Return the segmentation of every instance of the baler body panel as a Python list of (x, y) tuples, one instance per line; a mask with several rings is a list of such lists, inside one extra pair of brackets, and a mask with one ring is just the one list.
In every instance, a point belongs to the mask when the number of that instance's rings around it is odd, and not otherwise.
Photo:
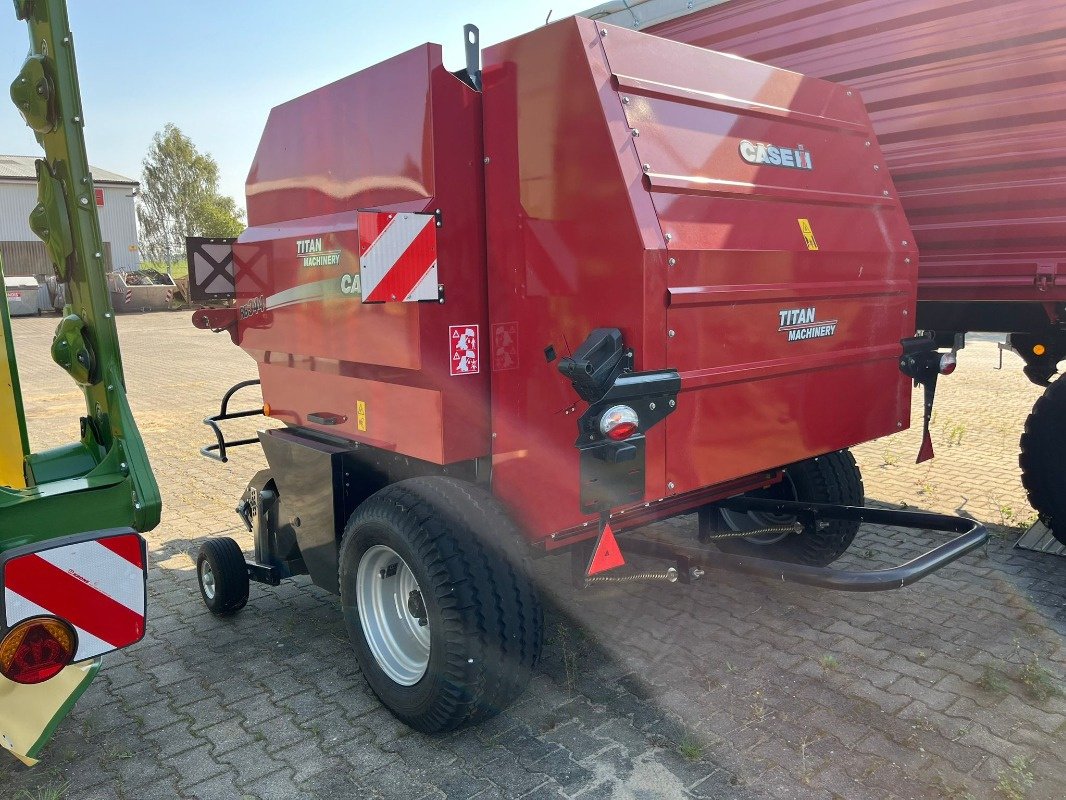
[[(493, 491), (512, 507), (536, 538), (590, 521), (579, 510), (575, 419), (587, 408), (545, 354), (547, 347), (567, 356), (596, 327), (619, 327), (635, 353), (636, 370), (678, 369), (683, 386), (673, 415), (646, 432), (646, 502), (703, 489), (894, 432), (909, 424), (910, 388), (898, 371), (899, 339), (913, 334), (917, 255), (858, 93), (796, 74), (584, 20), (566, 20), (486, 50), (484, 78), (491, 331), (513, 342), (515, 368), (493, 361)], [(743, 143), (775, 144), (811, 169), (748, 162), (742, 156)]]
[[(264, 399), (275, 419), (443, 465), (489, 455), (489, 372), (478, 364), (455, 376), (450, 369), (452, 328), (487, 330), (481, 111), (481, 95), (443, 68), (440, 46), (427, 44), (273, 109), (247, 182), (249, 227), (234, 247), (239, 344), (258, 360)], [(360, 258), (379, 225), (359, 227), (360, 212), (389, 212), (401, 218), (440, 212), (435, 237), (437, 272), (448, 302), (368, 302), (360, 288)]]
[(677, 17), (645, 29), (650, 33), (694, 45), (727, 52), (845, 84), (863, 93), (875, 130), (921, 251), (919, 299), (944, 302), (993, 301), (1066, 302), (1066, 161), (1066, 113), (1063, 102), (1066, 53), (1061, 32), (1066, 24), (1066, 5), (1035, 0), (899, 0), (891, 3), (875, 0), (823, 3), (812, 0), (732, 0), (686, 11), (682, 2)]

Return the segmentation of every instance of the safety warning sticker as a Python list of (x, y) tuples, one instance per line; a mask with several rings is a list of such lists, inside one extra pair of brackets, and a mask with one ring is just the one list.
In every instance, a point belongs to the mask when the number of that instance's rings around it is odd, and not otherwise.
[(518, 326), (516, 322), (509, 323), (497, 323), (492, 326), (492, 371), (498, 371), (514, 369), (518, 367), (518, 353), (517, 332)]
[(797, 220), (808, 250), (813, 251), (820, 250), (814, 236), (813, 230), (808, 219), (802, 218), (797, 219)]
[(479, 346), (479, 325), (458, 325), (449, 327), (450, 349), (450, 374), (454, 376), (480, 373)]

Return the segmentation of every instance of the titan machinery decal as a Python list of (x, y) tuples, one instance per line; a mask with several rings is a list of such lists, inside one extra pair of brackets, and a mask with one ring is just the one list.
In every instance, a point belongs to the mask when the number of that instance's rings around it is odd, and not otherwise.
[(779, 311), (779, 332), (786, 332), (788, 341), (795, 341), (833, 336), (835, 333), (838, 320), (817, 320), (816, 307), (805, 307), (807, 308), (786, 309)]
[(321, 236), (304, 239), (296, 240), (297, 255), (300, 259), (303, 267), (337, 266), (340, 262), (341, 254), (340, 249), (323, 251), (323, 240)]
[(813, 170), (812, 155), (799, 144), (795, 149), (766, 143), (744, 140), (739, 143), (739, 151), (742, 158), (747, 162), (753, 164), (761, 164), (806, 170)]

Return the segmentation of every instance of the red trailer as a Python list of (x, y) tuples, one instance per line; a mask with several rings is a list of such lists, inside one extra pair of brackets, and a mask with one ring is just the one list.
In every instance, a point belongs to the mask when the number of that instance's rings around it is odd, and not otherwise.
[(584, 13), (588, 17), (842, 83), (861, 93), (919, 249), (918, 325), (946, 345), (969, 332), (1009, 332), (1009, 344), (1024, 359), (1027, 378), (1048, 388), (1027, 421), (1021, 444), (1022, 479), (1032, 503), (1061, 542), (1066, 540), (1066, 384), (1050, 383), (1066, 353), (1066, 24), (1066, 4), (1032, 0), (832, 0), (631, 0), (607, 3)]
[[(249, 578), (270, 583), (301, 573), (339, 596), (359, 662), (371, 687), (398, 717), (426, 732), (447, 729), (495, 713), (520, 692), (540, 651), (540, 604), (525, 558), (569, 548), (581, 583), (631, 579), (620, 551), (669, 560), (669, 569), (641, 577), (688, 582), (714, 566), (851, 591), (899, 588), (939, 568), (983, 542), (987, 534), (971, 519), (864, 508), (861, 478), (847, 447), (908, 427), (912, 379), (925, 387), (928, 419), (936, 378), (955, 363), (928, 338), (915, 337), (916, 247), (859, 94), (829, 82), (573, 17), (488, 49), (480, 70), (475, 29), (467, 29), (468, 68), (454, 74), (444, 68), (439, 45), (425, 45), (277, 107), (270, 116), (247, 183), (249, 229), (234, 243), (190, 241), (193, 291), (215, 292), (232, 275), (234, 304), (195, 312), (196, 326), (225, 331), (257, 361), (266, 415), (285, 425), (235, 443), (224, 440), (219, 423), (260, 411), (230, 412), (231, 394), (208, 422), (219, 437), (205, 452), (224, 461), (234, 445), (260, 442), (270, 466), (252, 479), (238, 509), (255, 539), (255, 557), (246, 559), (233, 539), (210, 539), (197, 559), (203, 597), (213, 612), (232, 614), (246, 603)], [(865, 572), (831, 570), (863, 520), (956, 533), (948, 543), (896, 569)], [(636, 530), (650, 521), (699, 510), (692, 542), (662, 542)]]

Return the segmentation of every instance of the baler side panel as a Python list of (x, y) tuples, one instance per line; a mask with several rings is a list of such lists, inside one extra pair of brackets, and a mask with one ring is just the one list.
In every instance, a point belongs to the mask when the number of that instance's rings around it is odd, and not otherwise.
[[(488, 370), (451, 375), (450, 327), (487, 328), (480, 95), (442, 67), (440, 46), (426, 45), (282, 105), (271, 114), (248, 183), (249, 228), (235, 246), (239, 344), (259, 361), (264, 399), (275, 419), (441, 465), (488, 455)], [(360, 212), (366, 210), (403, 214), (439, 212), (440, 228), (434, 223), (438, 277), (448, 301), (364, 303), (360, 261)], [(406, 265), (397, 249), (397, 266)]]
[[(574, 351), (594, 327), (620, 327), (642, 370), (664, 367), (665, 290), (663, 240), (616, 92), (612, 88), (595, 25), (570, 18), (484, 51), (485, 138), (491, 340), (496, 351), (486, 363), (492, 366), (493, 492), (508, 505), (534, 539), (590, 519), (580, 511), (578, 453), (574, 446), (576, 419), (586, 408), (557, 369), (558, 359)], [(647, 493), (657, 496), (665, 492), (665, 432), (660, 425), (647, 436)]]
[(843, 87), (730, 56), (612, 30), (602, 39), (658, 214), (675, 264), (669, 268), (668, 363), (681, 371), (683, 389), (676, 413), (668, 418), (668, 479), (680, 493), (797, 461), (891, 433), (909, 424), (910, 386), (898, 370), (899, 340), (914, 333), (916, 250), (858, 94)]

